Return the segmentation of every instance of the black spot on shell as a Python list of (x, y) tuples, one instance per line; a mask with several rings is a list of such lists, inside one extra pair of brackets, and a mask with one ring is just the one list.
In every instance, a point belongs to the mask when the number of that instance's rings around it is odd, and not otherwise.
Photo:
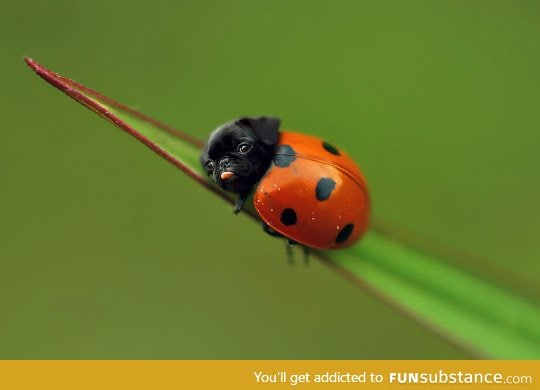
[(354, 227), (354, 224), (350, 223), (352, 224), (348, 224), (337, 234), (335, 242), (339, 244), (344, 242), (348, 239), (352, 232)]
[(316, 186), (315, 193), (317, 200), (322, 201), (327, 200), (331, 195), (331, 194), (335, 188), (336, 184), (337, 183), (333, 180), (329, 178), (325, 177), (322, 177), (318, 182)]
[(325, 141), (323, 141), (322, 145), (325, 150), (332, 154), (339, 156), (340, 154), (339, 150), (334, 146)]
[(289, 145), (280, 145), (277, 149), (275, 155), (273, 159), (275, 166), (280, 167), (288, 167), (292, 162), (296, 160), (295, 154), (296, 153), (293, 148)]
[(296, 224), (297, 220), (297, 216), (295, 210), (290, 208), (285, 208), (282, 213), (280, 220), (284, 225), (288, 226)]

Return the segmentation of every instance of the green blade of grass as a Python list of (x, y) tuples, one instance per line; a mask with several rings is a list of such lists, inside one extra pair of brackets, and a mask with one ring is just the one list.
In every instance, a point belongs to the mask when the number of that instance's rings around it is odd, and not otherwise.
[[(510, 359), (540, 359), (540, 305), (535, 300), (518, 295), (504, 285), (495, 283), (477, 274), (470, 273), (436, 256), (429, 255), (379, 232), (371, 231), (359, 244), (346, 249), (334, 251), (314, 251), (315, 255), (327, 265), (394, 308), (467, 351), (473, 356)], [(207, 180), (199, 165), (198, 158), (202, 142), (186, 135), (110, 99), (94, 91), (44, 68), (27, 57), (26, 63), (43, 79), (134, 137), (195, 180), (227, 201), (232, 202), (232, 197)], [(253, 217), (258, 218), (252, 207), (246, 211)]]
[(336, 266), (358, 277), (377, 293), (390, 297), (404, 310), (417, 317), (428, 326), (442, 330), (458, 344), (464, 344), (483, 357), (511, 359), (532, 359), (540, 357), (540, 309), (537, 304), (502, 287), (458, 268), (451, 264), (394, 241), (380, 233), (371, 231), (361, 244), (346, 250), (323, 254)]

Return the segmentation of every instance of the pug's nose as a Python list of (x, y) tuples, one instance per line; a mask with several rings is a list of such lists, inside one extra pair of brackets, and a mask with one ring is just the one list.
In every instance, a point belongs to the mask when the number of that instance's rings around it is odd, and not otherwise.
[(227, 157), (223, 158), (219, 161), (219, 166), (221, 169), (225, 169), (228, 168), (229, 162), (230, 164), (230, 159)]

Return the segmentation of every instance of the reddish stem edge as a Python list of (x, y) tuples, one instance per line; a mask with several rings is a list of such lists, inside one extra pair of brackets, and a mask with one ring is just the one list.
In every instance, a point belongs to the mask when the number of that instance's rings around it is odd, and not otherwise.
[(64, 89), (60, 87), (61, 85), (70, 86), (74, 89), (79, 90), (114, 107), (127, 112), (164, 130), (172, 135), (185, 141), (197, 147), (201, 148), (205, 145), (203, 141), (179, 131), (170, 126), (158, 121), (153, 118), (148, 116), (125, 105), (111, 99), (106, 96), (83, 85), (78, 83), (73, 80), (62, 76), (45, 68), (30, 58), (26, 57), (25, 60), (28, 65), (41, 77), (48, 81), (56, 79), (57, 83), (52, 83), (56, 87), (64, 91)]
[[(64, 77), (43, 67), (28, 57), (25, 57), (25, 62), (40, 77), (75, 100), (103, 117), (134, 137), (156, 153), (165, 159), (199, 183), (230, 203), (234, 203), (225, 193), (194, 171), (144, 136), (129, 125), (108, 111), (102, 106), (86, 96), (82, 91), (119, 109), (126, 111), (135, 116), (151, 123), (175, 136), (185, 140), (195, 146), (202, 147), (203, 143), (199, 140), (184, 134), (145, 115), (134, 110), (72, 80)], [(482, 355), (468, 345), (455, 338), (447, 332), (437, 327), (432, 327), (422, 318), (385, 294), (377, 288), (367, 283), (343, 267), (333, 262), (323, 251), (316, 250), (312, 252), (326, 265), (374, 297), (434, 334), (440, 336), (467, 353), (472, 357), (477, 357)], [(249, 210), (248, 214), (258, 220), (254, 211)]]
[(26, 63), (32, 68), (37, 75), (78, 102), (100, 115), (134, 137), (156, 153), (165, 159), (199, 183), (231, 203), (231, 199), (224, 194), (220, 189), (210, 183), (203, 177), (186, 165), (163, 149), (122, 120), (110, 112), (104, 107), (95, 101), (86, 96), (85, 93), (103, 101), (121, 110), (123, 110), (141, 119), (149, 122), (197, 147), (202, 147), (202, 142), (175, 130), (159, 122), (124, 105), (114, 101), (90, 89), (45, 68), (34, 61), (30, 58), (25, 58)]

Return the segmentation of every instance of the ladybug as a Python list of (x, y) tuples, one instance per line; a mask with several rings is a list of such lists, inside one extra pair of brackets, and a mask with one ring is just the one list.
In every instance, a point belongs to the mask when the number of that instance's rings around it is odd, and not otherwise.
[(357, 165), (344, 151), (317, 137), (288, 131), (279, 131), (280, 120), (273, 117), (245, 117), (227, 123), (217, 128), (211, 135), (200, 156), (200, 160), (204, 170), (223, 189), (237, 194), (234, 212), (240, 212), (248, 198), (253, 193), (253, 204), (268, 234), (284, 236), (291, 243), (296, 243), (308, 248), (323, 249), (337, 249), (352, 245), (366, 232), (369, 222), (370, 202), (365, 178)]

